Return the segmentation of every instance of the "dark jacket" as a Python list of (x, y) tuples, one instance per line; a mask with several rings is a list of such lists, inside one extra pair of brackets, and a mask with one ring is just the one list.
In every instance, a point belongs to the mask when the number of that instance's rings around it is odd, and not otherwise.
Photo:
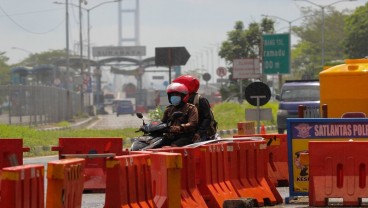
[(172, 123), (172, 126), (178, 126), (182, 124), (183, 128), (183, 133), (186, 132), (192, 132), (197, 128), (198, 122), (198, 112), (195, 106), (191, 104), (187, 103), (183, 103), (177, 106), (171, 105), (167, 106), (162, 119), (162, 122), (167, 122), (174, 112), (178, 111), (183, 112), (184, 116), (179, 118)]
[[(196, 105), (198, 105), (198, 115), (199, 119), (198, 124), (197, 131), (201, 137), (205, 134), (208, 138), (214, 135), (217, 132), (213, 132), (213, 130), (210, 130), (210, 126), (213, 121), (215, 123), (214, 118), (209, 102), (205, 97), (201, 96), (200, 97), (197, 93), (190, 95), (188, 102), (189, 103)], [(198, 104), (195, 103), (195, 98), (197, 94), (199, 96)]]

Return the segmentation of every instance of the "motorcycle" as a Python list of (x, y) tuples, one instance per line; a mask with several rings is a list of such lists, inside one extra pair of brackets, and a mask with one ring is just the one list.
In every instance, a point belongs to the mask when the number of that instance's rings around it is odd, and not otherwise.
[(161, 121), (156, 121), (148, 123), (147, 124), (143, 118), (143, 117), (142, 113), (136, 113), (137, 117), (143, 120), (143, 124), (137, 132), (143, 132), (143, 135), (135, 138), (133, 138), (133, 142), (130, 149), (132, 151), (136, 151), (157, 148), (161, 147), (161, 146), (164, 140), (167, 136), (166, 135), (168, 132), (172, 122), (173, 121), (182, 116), (183, 116), (183, 113), (178, 111), (179, 112), (174, 112), (172, 116), (167, 123), (159, 122)]

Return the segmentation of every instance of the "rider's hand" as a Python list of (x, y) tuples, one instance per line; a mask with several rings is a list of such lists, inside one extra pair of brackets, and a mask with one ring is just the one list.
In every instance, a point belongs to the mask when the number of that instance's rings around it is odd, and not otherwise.
[(180, 133), (182, 129), (182, 127), (180, 126), (171, 126), (170, 129), (170, 133)]

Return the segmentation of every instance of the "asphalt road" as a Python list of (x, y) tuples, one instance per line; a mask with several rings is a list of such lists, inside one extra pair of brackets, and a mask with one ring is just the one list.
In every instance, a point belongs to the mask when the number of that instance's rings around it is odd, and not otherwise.
[(129, 115), (131, 114), (115, 116), (117, 115), (111, 111), (111, 107), (109, 106), (108, 106), (104, 109), (110, 114), (102, 115), (98, 115), (98, 119), (94, 122), (87, 126), (88, 129), (115, 129), (132, 128), (136, 128), (138, 129), (142, 124), (142, 120), (140, 119), (135, 115)]

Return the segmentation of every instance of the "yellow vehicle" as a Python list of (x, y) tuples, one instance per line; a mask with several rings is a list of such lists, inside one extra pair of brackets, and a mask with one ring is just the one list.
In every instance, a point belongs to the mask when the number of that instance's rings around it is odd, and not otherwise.
[(320, 105), (327, 104), (328, 111), (327, 115), (331, 118), (340, 118), (345, 112), (362, 112), (368, 115), (368, 59), (349, 59), (345, 60), (345, 64), (338, 65), (327, 69), (319, 73), (320, 87)]

